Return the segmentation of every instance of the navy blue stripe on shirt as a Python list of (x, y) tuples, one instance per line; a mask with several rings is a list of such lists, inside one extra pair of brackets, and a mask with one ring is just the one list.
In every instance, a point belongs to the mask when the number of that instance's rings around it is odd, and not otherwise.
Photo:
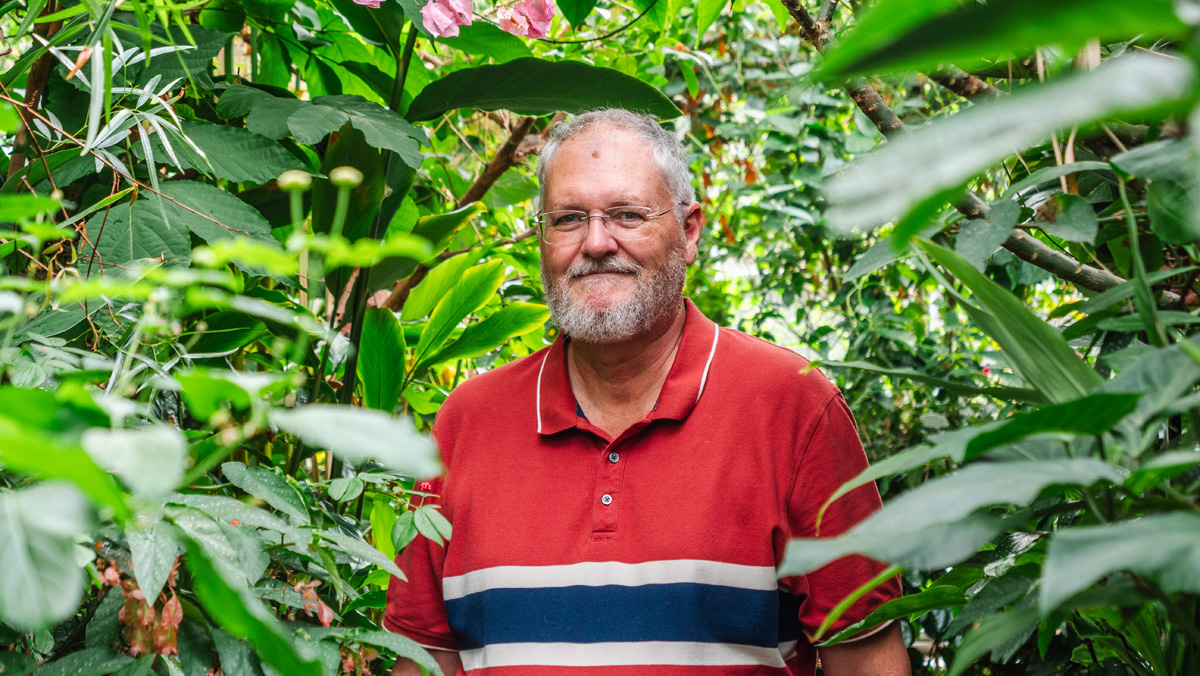
[(496, 643), (541, 643), (546, 642), (591, 643), (642, 641), (682, 641), (775, 647), (779, 641), (778, 592), (691, 583), (675, 583), (632, 586), (576, 586), (545, 588), (493, 588), (446, 601), (445, 608), (460, 650), (470, 650)]

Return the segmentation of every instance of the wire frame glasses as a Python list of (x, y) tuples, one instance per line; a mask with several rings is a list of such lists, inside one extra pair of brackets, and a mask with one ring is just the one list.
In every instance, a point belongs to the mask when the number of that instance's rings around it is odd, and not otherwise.
[(615, 206), (604, 210), (599, 216), (578, 210), (560, 210), (539, 212), (535, 217), (539, 225), (543, 241), (550, 245), (566, 245), (577, 244), (585, 238), (592, 218), (599, 218), (612, 236), (619, 241), (626, 242), (644, 239), (652, 233), (653, 228), (647, 226), (655, 219), (671, 212), (673, 209), (656, 212), (650, 207), (634, 206)]

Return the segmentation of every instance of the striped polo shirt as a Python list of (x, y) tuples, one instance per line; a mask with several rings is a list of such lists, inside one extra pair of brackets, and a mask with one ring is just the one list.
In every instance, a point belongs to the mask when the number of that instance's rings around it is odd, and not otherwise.
[[(883, 570), (879, 563), (849, 556), (805, 576), (777, 579), (775, 571), (789, 538), (838, 535), (879, 506), (879, 495), (871, 483), (834, 502), (816, 532), (815, 513), (838, 486), (867, 467), (851, 415), (836, 388), (795, 353), (711, 322), (689, 300), (679, 348), (654, 410), (615, 439), (589, 423), (571, 391), (562, 337), (547, 349), (464, 382), (447, 399), (433, 428), (448, 472), (433, 486), (455, 530), (443, 548), (421, 536), (396, 558), (409, 580), (391, 580), (384, 626), (431, 648), (458, 650), (467, 674), (611, 676), (642, 673), (752, 675), (813, 674), (816, 654), (808, 638), (841, 599)], [(899, 592), (894, 580), (861, 598), (833, 626), (834, 631), (860, 619)]]

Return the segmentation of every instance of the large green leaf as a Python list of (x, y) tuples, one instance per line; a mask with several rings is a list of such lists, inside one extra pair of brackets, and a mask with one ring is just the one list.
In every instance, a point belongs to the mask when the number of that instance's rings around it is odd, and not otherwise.
[(230, 482), (242, 490), (287, 514), (292, 521), (301, 525), (308, 525), (310, 521), (307, 508), (299, 493), (282, 476), (261, 467), (247, 466), (239, 462), (226, 462), (221, 465), (222, 472)]
[(405, 369), (405, 348), (403, 332), (394, 314), (386, 308), (368, 308), (364, 314), (360, 347), (359, 375), (363, 386), (364, 406), (391, 413), (398, 402)]
[[(1098, 119), (1175, 104), (1189, 93), (1195, 70), (1188, 61), (1137, 55), (1112, 60), (1099, 68), (1043, 86), (1027, 88), (1011, 96), (974, 107), (891, 142), (828, 183), (826, 192), (832, 206), (826, 214), (831, 228), (841, 233), (872, 229), (912, 211), (929, 197), (956, 189), (978, 173), (1019, 149), (1035, 144), (1059, 128), (1085, 124)], [(910, 228), (894, 234), (899, 239), (907, 238), (927, 224), (922, 220), (913, 220)]]
[(413, 101), (406, 116), (411, 121), (432, 120), (449, 111), (466, 107), (490, 111), (504, 109), (520, 114), (543, 115), (561, 111), (573, 113), (601, 107), (620, 107), (646, 112), (662, 118), (675, 118), (681, 114), (675, 104), (658, 90), (643, 81), (615, 70), (590, 65), (576, 61), (551, 61), (528, 57), (501, 64), (462, 69), (431, 83)]
[(1038, 617), (1037, 609), (1019, 608), (1006, 613), (993, 615), (982, 621), (979, 626), (966, 636), (954, 659), (949, 676), (957, 676), (982, 656), (991, 652), (998, 659), (1003, 657), (995, 653), (1015, 644), (1021, 645), (1037, 625)]
[(444, 260), (431, 270), (421, 282), (411, 291), (402, 311), (401, 320), (410, 321), (427, 317), (442, 299), (457, 283), (465, 272), (479, 260), (479, 252), (475, 249)]
[(1181, 591), (1200, 594), (1200, 514), (1189, 511), (1154, 515), (1123, 522), (1091, 527), (1078, 527), (1059, 531), (1052, 536), (1044, 562), (1040, 600), (1042, 612), (1049, 612), (1073, 595), (1086, 589), (1105, 576), (1118, 571), (1131, 571), (1155, 581), (1166, 593)]
[(194, 590), (203, 607), (219, 626), (233, 636), (248, 639), (263, 660), (289, 676), (322, 676), (324, 670), (318, 660), (305, 660), (297, 653), (295, 645), (286, 637), (280, 625), (258, 599), (247, 590), (226, 581), (202, 547), (189, 538), (185, 541), (188, 549), (187, 565), (192, 574)]
[(160, 261), (165, 266), (187, 266), (190, 262), (191, 244), (187, 229), (182, 224), (166, 227), (153, 206), (154, 216), (147, 215), (149, 200), (138, 200), (132, 207), (120, 205), (108, 212), (93, 216), (87, 223), (88, 240), (81, 247), (79, 268), (85, 275), (112, 274), (131, 261), (145, 259)]
[(1110, 430), (1124, 418), (1135, 410), (1141, 398), (1140, 394), (1123, 394), (1097, 393), (1066, 403), (1047, 407), (1009, 417), (979, 432), (967, 445), (965, 458), (969, 460), (995, 448), (1038, 434), (1056, 434), (1098, 436)]
[(68, 654), (57, 660), (43, 666), (37, 672), (38, 676), (102, 676), (108, 674), (120, 673), (120, 669), (134, 663), (134, 658), (127, 655), (117, 653), (107, 646), (102, 648), (91, 648)]
[(934, 609), (962, 606), (966, 601), (962, 590), (952, 586), (935, 584), (928, 589), (892, 600), (882, 605), (862, 620), (851, 625), (828, 639), (827, 643), (835, 644), (852, 637), (868, 629), (896, 619), (919, 615)]
[(289, 542), (306, 545), (310, 539), (306, 530), (296, 527), (265, 510), (226, 496), (176, 493), (169, 498), (169, 502), (190, 507), (203, 512), (206, 515), (223, 523), (237, 521), (240, 526), (262, 528), (274, 531), (288, 538)]
[(80, 448), (46, 439), (7, 420), (0, 419), (0, 460), (8, 470), (46, 479), (63, 479), (71, 482), (87, 494), (97, 506), (111, 508), (118, 519), (125, 519), (130, 513), (123, 494), (110, 475), (98, 467), (91, 457)]
[(133, 570), (138, 586), (145, 598), (152, 601), (157, 598), (168, 578), (176, 559), (177, 544), (172, 527), (157, 517), (140, 517), (126, 521), (125, 536), (129, 545)]
[[(366, 236), (378, 210), (385, 190), (381, 156), (366, 140), (362, 132), (346, 125), (329, 144), (322, 162), (322, 170), (327, 176), (333, 169), (343, 166), (354, 167), (363, 173), (363, 182), (350, 192), (348, 213), (341, 233), (346, 239), (353, 241)], [(328, 179), (320, 179), (314, 182), (312, 221), (313, 232), (330, 233), (333, 220), (338, 190)]]
[(1083, 396), (1103, 382), (1102, 378), (1070, 347), (1060, 333), (1032, 313), (1018, 298), (983, 275), (969, 262), (957, 254), (930, 242), (921, 240), (918, 245), (939, 264), (945, 267), (970, 289), (983, 307), (964, 302), (964, 307), (988, 334), (1000, 345), (1009, 361), (1023, 376), (1029, 385), (1038, 390), (1051, 402), (1063, 403)]
[(185, 462), (187, 458), (187, 441), (179, 431), (167, 425), (160, 424), (131, 429), (113, 429), (93, 428), (84, 432), (81, 442), (84, 449), (98, 465), (114, 473), (137, 495), (150, 498), (159, 497), (175, 489), (183, 479)]
[(394, 418), (381, 412), (349, 406), (314, 404), (292, 409), (275, 409), (270, 412), (270, 421), (279, 429), (298, 436), (311, 446), (328, 449), (345, 460), (354, 463), (375, 460), (388, 467), (415, 477), (435, 477), (441, 470), (435, 447), (429, 438), (416, 433), (408, 420)]
[(949, 0), (884, 0), (874, 6), (836, 48), (828, 51), (820, 73), (829, 77), (877, 71), (917, 70), (950, 62), (968, 63), (983, 58), (1004, 58), (1012, 55), (1014, 49), (1022, 54), (1038, 45), (1060, 45), (1069, 53), (1091, 39), (1109, 42), (1140, 35), (1182, 35), (1188, 27), (1176, 17), (1171, 0), (1144, 0), (1135, 4), (1119, 0), (1060, 0), (1049, 4), (1033, 0), (1009, 0), (984, 4), (963, 4)]
[[(510, 339), (530, 332), (543, 325), (549, 317), (548, 307), (540, 304), (520, 302), (513, 302), (481, 321), (467, 326), (460, 336), (424, 362), (425, 366), (465, 358), (480, 356), (504, 344)], [(417, 371), (421, 369), (423, 365), (417, 365)]]
[(716, 20), (720, 13), (728, 3), (728, 0), (700, 0), (696, 5), (695, 15), (697, 24), (696, 44), (698, 46), (704, 38), (705, 34), (708, 29)]
[[(497, 63), (501, 63), (524, 57), (531, 57), (532, 53), (521, 39), (504, 31), (494, 24), (482, 21), (477, 21), (470, 25), (460, 27), (458, 37), (441, 37), (437, 40), (452, 48), (466, 53), (490, 58)], [(595, 0), (570, 0), (582, 8), (585, 4), (588, 12), (594, 4)], [(566, 0), (561, 0), (557, 4), (571, 23), (576, 24), (567, 14)]]
[(418, 364), (438, 351), (457, 325), (469, 315), (484, 306), (504, 281), (504, 264), (502, 260), (494, 260), (471, 268), (465, 272), (448, 294), (439, 301), (421, 335), (414, 353)]
[(1099, 481), (1121, 484), (1123, 477), (1107, 463), (1090, 459), (972, 464), (954, 473), (928, 482), (900, 496), (841, 536), (825, 539), (794, 539), (788, 544), (780, 575), (805, 574), (847, 554), (862, 554), (909, 569), (928, 569), (945, 567), (959, 562), (1000, 530), (998, 518), (976, 511), (981, 507), (993, 505), (1027, 505), (1048, 487), (1059, 485), (1089, 486)]
[[(157, 228), (175, 228), (182, 225), (208, 243), (228, 238), (248, 237), (258, 242), (278, 247), (278, 242), (272, 237), (270, 224), (258, 211), (229, 192), (210, 185), (188, 181), (174, 181), (163, 184), (161, 192), (167, 199), (153, 197), (145, 202), (134, 202), (134, 222), (146, 222)], [(170, 225), (164, 227), (156, 201), (161, 201)]]
[[(236, 182), (250, 182), (262, 184), (275, 180), (284, 171), (295, 169), (304, 169), (304, 165), (282, 146), (274, 140), (240, 127), (188, 120), (182, 126), (182, 131), (205, 154), (201, 158), (186, 144), (174, 142), (172, 146), (181, 163), (180, 169), (194, 168), (208, 175)], [(159, 161), (168, 156), (155, 150), (155, 156)]]
[(42, 483), (27, 489), (0, 493), (0, 568), (5, 572), (0, 578), (0, 619), (13, 626), (28, 631), (35, 631), (71, 616), (83, 599), (83, 569), (75, 562), (74, 541), (88, 526), (87, 506), (81, 494), (72, 486), (59, 483)]
[(414, 168), (420, 167), (423, 157), (419, 146), (429, 144), (425, 134), (398, 114), (358, 96), (339, 95), (318, 97), (307, 106), (301, 107), (288, 118), (288, 127), (297, 142), (304, 144), (315, 144), (329, 134), (348, 124), (362, 133), (370, 147), (391, 150), (407, 165)]

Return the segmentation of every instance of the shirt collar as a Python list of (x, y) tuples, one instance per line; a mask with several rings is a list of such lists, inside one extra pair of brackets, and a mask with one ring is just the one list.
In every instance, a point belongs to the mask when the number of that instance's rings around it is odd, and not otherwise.
[[(663, 419), (684, 420), (698, 402), (703, 392), (716, 350), (720, 328), (700, 312), (691, 300), (685, 298), (685, 322), (678, 350), (660, 393), (656, 407), (648, 416), (648, 420)], [(560, 334), (546, 352), (539, 370), (536, 403), (539, 434), (550, 435), (578, 425), (577, 402), (570, 385), (566, 358), (567, 354), (564, 336)]]

